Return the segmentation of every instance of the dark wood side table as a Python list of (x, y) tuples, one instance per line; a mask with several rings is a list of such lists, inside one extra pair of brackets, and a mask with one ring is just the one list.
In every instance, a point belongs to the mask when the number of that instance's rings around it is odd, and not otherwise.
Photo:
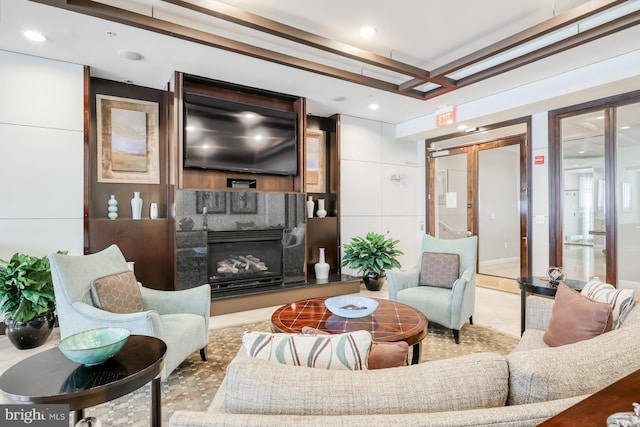
[(375, 299), (380, 303), (372, 315), (360, 318), (346, 318), (335, 315), (326, 308), (324, 302), (327, 297), (302, 300), (287, 304), (277, 309), (271, 317), (274, 332), (295, 333), (301, 333), (302, 328), (306, 326), (336, 334), (361, 330), (366, 330), (371, 333), (374, 341), (383, 342), (393, 342), (404, 341), (413, 346), (412, 357), (412, 365), (420, 362), (421, 344), (427, 333), (427, 319), (425, 315), (414, 308), (404, 304), (388, 300)]
[(558, 414), (538, 426), (543, 427), (583, 427), (594, 426), (603, 427), (607, 425), (606, 421), (609, 416), (617, 412), (633, 412), (633, 402), (638, 402), (640, 394), (640, 370), (638, 370), (603, 389)]
[(67, 359), (57, 347), (42, 352), (27, 358), (8, 368), (0, 377), (0, 392), (6, 397), (16, 403), (55, 404), (68, 404), (70, 410), (74, 411), (75, 423), (84, 417), (84, 408), (97, 405), (125, 395), (138, 389), (151, 381), (152, 385), (151, 408), (151, 422), (153, 427), (161, 427), (161, 396), (160, 373), (162, 369), (166, 352), (166, 344), (158, 338), (147, 336), (131, 335), (122, 350), (102, 364), (94, 366), (84, 366)]
[[(530, 294), (543, 296), (554, 297), (557, 291), (557, 284), (550, 283), (549, 281), (539, 277), (519, 277), (517, 281), (519, 285), (521, 298), (521, 334), (525, 331), (526, 311), (526, 296)], [(571, 288), (580, 291), (586, 283), (582, 281), (569, 279), (561, 281)]]

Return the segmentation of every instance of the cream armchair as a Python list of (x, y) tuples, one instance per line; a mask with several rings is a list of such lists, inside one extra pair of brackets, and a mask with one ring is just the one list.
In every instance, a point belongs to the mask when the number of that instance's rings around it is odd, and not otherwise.
[[(471, 324), (475, 306), (475, 294), (477, 247), (477, 236), (454, 240), (440, 239), (426, 234), (423, 239), (418, 263), (410, 269), (405, 271), (393, 270), (386, 272), (389, 294), (390, 299), (412, 306), (425, 314), (429, 322), (433, 322), (452, 329), (455, 342), (459, 344), (459, 331), (469, 318)], [(425, 252), (438, 253), (454, 253), (459, 255), (459, 274), (451, 288), (428, 286), (419, 286), (423, 255)]]
[(176, 291), (162, 291), (146, 288), (138, 283), (142, 296), (143, 311), (130, 313), (114, 313), (97, 308), (93, 302), (91, 294), (91, 283), (94, 279), (122, 272), (127, 270), (127, 262), (117, 246), (113, 245), (97, 253), (83, 256), (70, 256), (53, 253), (48, 256), (51, 266), (61, 338), (89, 329), (111, 326), (129, 329), (132, 334), (153, 336), (161, 339), (168, 345), (161, 377), (162, 381), (193, 352), (199, 349), (202, 360), (206, 360), (210, 311), (210, 288), (209, 284), (186, 290)]

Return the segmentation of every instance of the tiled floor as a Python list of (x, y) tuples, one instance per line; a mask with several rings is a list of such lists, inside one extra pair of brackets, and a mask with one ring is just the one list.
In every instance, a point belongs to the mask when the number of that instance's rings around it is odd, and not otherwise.
[[(491, 327), (515, 336), (519, 336), (520, 330), (520, 298), (518, 294), (491, 289), (477, 287), (476, 296), (476, 307), (473, 323)], [(47, 342), (43, 346), (30, 350), (16, 350), (4, 335), (0, 337), (0, 373), (19, 361), (29, 356), (53, 347), (59, 340), (59, 334), (57, 328)], [(271, 315), (277, 307), (269, 307), (237, 313), (213, 316), (210, 323), (212, 328), (222, 328), (230, 325), (270, 319)], [(386, 287), (377, 292), (370, 292), (363, 287), (360, 294), (380, 298), (388, 298)], [(0, 403), (6, 403), (5, 399), (0, 396)]]

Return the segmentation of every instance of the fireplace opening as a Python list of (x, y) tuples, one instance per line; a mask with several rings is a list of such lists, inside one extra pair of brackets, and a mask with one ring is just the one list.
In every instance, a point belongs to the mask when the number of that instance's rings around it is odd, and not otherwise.
[(226, 231), (208, 231), (207, 236), (207, 244), (208, 248), (207, 267), (209, 282), (212, 288), (212, 295), (241, 294), (256, 288), (261, 288), (281, 286), (283, 282), (283, 229)]

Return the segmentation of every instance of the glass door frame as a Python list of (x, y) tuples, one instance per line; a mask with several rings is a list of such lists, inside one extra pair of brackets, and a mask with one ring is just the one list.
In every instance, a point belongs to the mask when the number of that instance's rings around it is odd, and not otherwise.
[(561, 122), (564, 118), (581, 115), (596, 111), (604, 111), (605, 179), (605, 246), (606, 278), (600, 278), (617, 286), (617, 214), (616, 197), (617, 193), (616, 178), (616, 121), (616, 108), (631, 104), (640, 103), (640, 91), (632, 92), (555, 110), (549, 112), (549, 182), (556, 185), (549, 185), (549, 216), (550, 220), (549, 235), (549, 266), (562, 265), (563, 260), (562, 223), (563, 210), (562, 197), (562, 157)]
[[(460, 132), (426, 140), (425, 165), (426, 170), (425, 197), (425, 212), (426, 234), (435, 235), (435, 177), (435, 169), (432, 160), (443, 156), (467, 153), (467, 229), (473, 235), (478, 235), (478, 151), (486, 149), (497, 148), (501, 146), (514, 144), (514, 138), (519, 141), (515, 143), (520, 145), (520, 204), (519, 208), (520, 216), (520, 273), (522, 277), (531, 276), (532, 260), (532, 253), (529, 242), (529, 231), (532, 225), (532, 220), (530, 212), (531, 200), (531, 192), (527, 190), (531, 187), (531, 168), (528, 161), (531, 157), (531, 124), (530, 116), (478, 128), (472, 135), (477, 135), (477, 141), (447, 148), (436, 149), (436, 143), (460, 137), (468, 136), (469, 132)], [(492, 139), (481, 138), (484, 132), (505, 128), (523, 123), (526, 127), (525, 133), (496, 137)]]

